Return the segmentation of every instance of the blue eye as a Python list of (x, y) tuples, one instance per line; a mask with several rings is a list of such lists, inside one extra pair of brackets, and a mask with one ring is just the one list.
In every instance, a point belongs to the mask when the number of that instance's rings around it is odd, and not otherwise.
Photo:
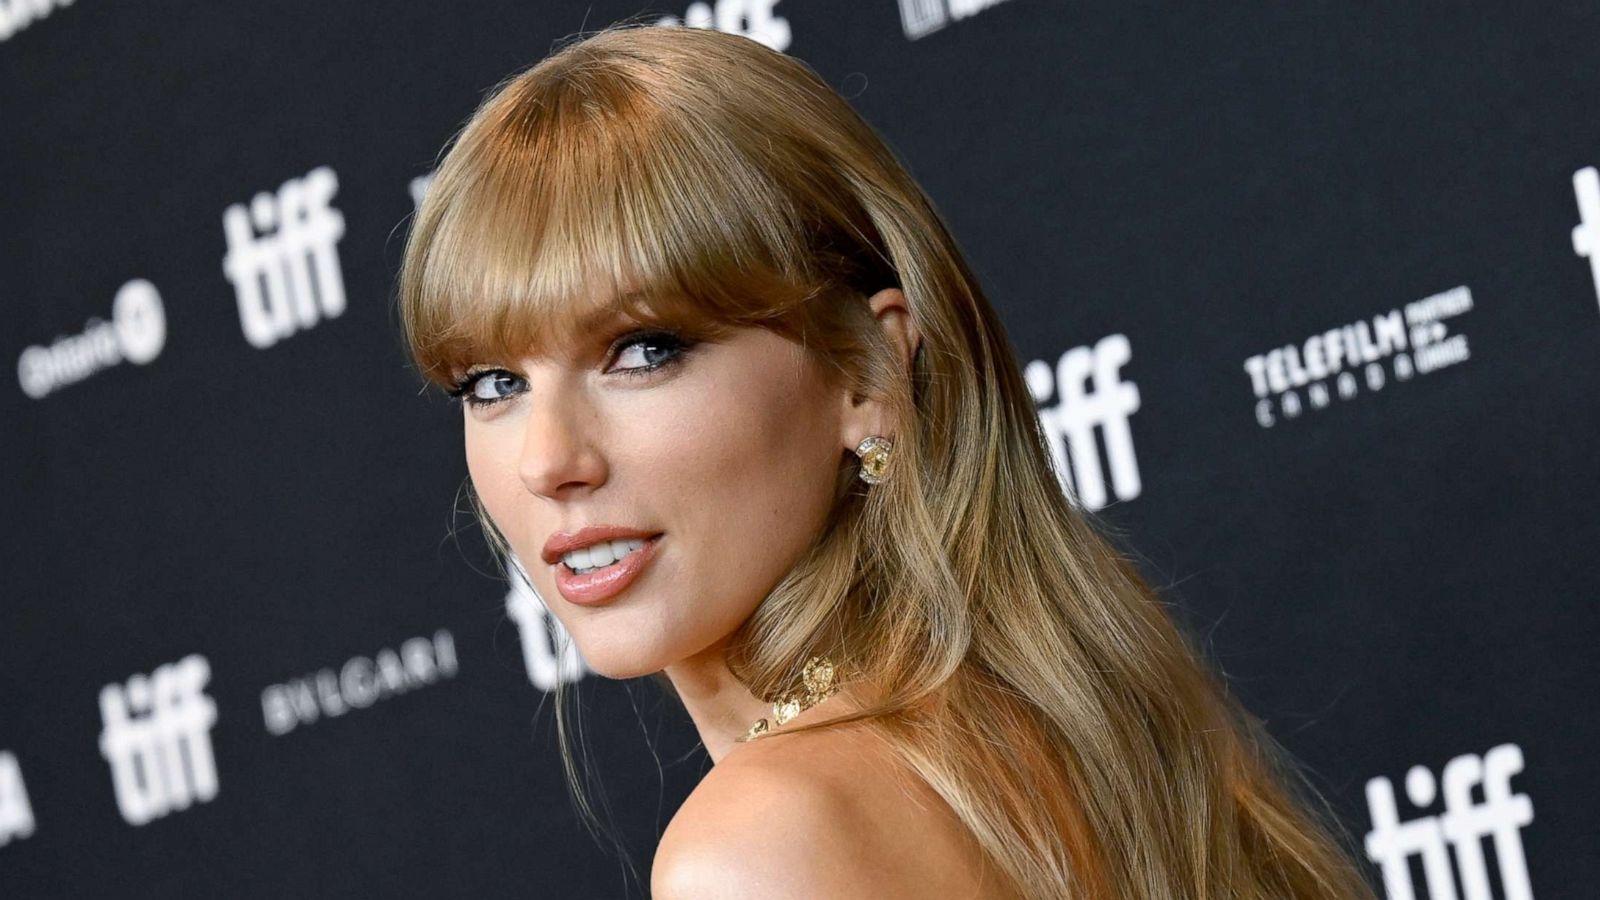
[(447, 391), (448, 395), (464, 402), (470, 406), (486, 406), (501, 402), (509, 398), (512, 394), (500, 394), (495, 392), (494, 386), (521, 380), (514, 375), (502, 369), (488, 369), (469, 373)]
[(631, 332), (614, 344), (614, 359), (620, 360), (629, 352), (637, 348), (640, 352), (633, 356), (640, 364), (620, 367), (619, 373), (630, 375), (643, 375), (677, 361), (690, 346), (690, 342), (676, 334), (664, 331)]
[[(633, 364), (607, 369), (623, 376), (644, 376), (681, 362), (695, 342), (669, 331), (650, 330), (631, 332), (614, 342), (608, 355), (614, 362), (625, 359)], [(469, 372), (446, 391), (449, 396), (471, 407), (484, 408), (515, 397), (522, 379), (505, 369), (487, 368)]]

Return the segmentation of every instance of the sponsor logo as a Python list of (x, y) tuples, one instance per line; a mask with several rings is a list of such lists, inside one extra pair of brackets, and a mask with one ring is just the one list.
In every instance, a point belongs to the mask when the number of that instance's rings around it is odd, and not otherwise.
[(775, 50), (784, 51), (790, 46), (792, 36), (790, 24), (786, 19), (775, 15), (774, 10), (780, 0), (717, 0), (714, 4), (707, 2), (696, 2), (691, 4), (682, 18), (671, 15), (662, 17), (656, 24), (664, 26), (685, 25), (692, 27), (708, 28), (749, 37)]
[(943, 28), (952, 21), (958, 21), (1001, 3), (1006, 0), (898, 0), (903, 31), (908, 40), (915, 40)]
[(154, 285), (143, 279), (135, 279), (123, 284), (113, 300), (110, 322), (95, 316), (89, 319), (80, 333), (56, 338), (49, 346), (32, 345), (23, 350), (18, 362), (18, 379), (24, 394), (33, 399), (42, 399), (54, 391), (85, 379), (99, 371), (124, 361), (140, 365), (151, 362), (161, 353), (166, 340), (166, 321), (162, 301)]
[(1595, 286), (1597, 300), (1600, 300), (1600, 172), (1594, 167), (1587, 167), (1576, 172), (1572, 178), (1579, 214), (1580, 224), (1573, 229), (1571, 237), (1574, 250), (1577, 255), (1588, 260)]
[[(1379, 865), (1389, 900), (1416, 900), (1410, 858), (1419, 856), (1428, 898), (1464, 897), (1468, 900), (1488, 900), (1497, 895), (1509, 900), (1532, 900), (1532, 891), (1519, 830), (1534, 821), (1530, 797), (1511, 793), (1510, 778), (1524, 769), (1522, 750), (1514, 743), (1494, 747), (1482, 756), (1471, 753), (1452, 758), (1442, 772), (1443, 812), (1400, 821), (1391, 780), (1381, 776), (1367, 781), (1366, 792), (1373, 828), (1365, 837), (1366, 854)], [(1419, 810), (1432, 806), (1441, 787), (1427, 766), (1412, 766), (1405, 777), (1405, 791), (1412, 805)], [(1493, 895), (1482, 842), (1485, 837), (1490, 839), (1502, 892)], [(1454, 848), (1457, 873), (1453, 870), (1447, 845)]]
[[(1131, 360), (1131, 344), (1124, 334), (1105, 336), (1092, 347), (1078, 346), (1063, 353), (1053, 366), (1039, 359), (1028, 362), (1023, 375), (1035, 402), (1042, 405), (1037, 413), (1064, 492), (1084, 508), (1097, 511), (1108, 504), (1107, 480), (1102, 463), (1098, 436), (1103, 436), (1112, 492), (1121, 501), (1140, 495), (1142, 484), (1134, 450), (1129, 417), (1141, 407), (1138, 386), (1122, 379), (1120, 369)], [(1042, 406), (1055, 398), (1054, 405)]]
[(353, 709), (364, 709), (385, 698), (394, 696), (453, 677), (459, 669), (452, 634), (441, 628), (431, 638), (415, 637), (403, 642), (397, 650), (384, 648), (371, 657), (355, 655), (337, 668), (325, 668), (307, 675), (269, 686), (262, 691), (261, 702), (266, 730), (275, 736), (285, 735), (299, 726), (312, 724), (322, 717), (336, 718)]
[(1466, 335), (1451, 334), (1444, 321), (1472, 310), (1474, 301), (1467, 286), (1460, 286), (1373, 316), (1311, 335), (1299, 344), (1289, 344), (1249, 358), (1242, 364), (1256, 398), (1255, 417), (1260, 427), (1269, 428), (1283, 420), (1299, 418), (1305, 411), (1326, 409), (1335, 398), (1345, 401), (1382, 390), (1391, 378), (1403, 382), (1471, 359)]
[(7, 40), (36, 21), (45, 18), (56, 8), (70, 6), (74, 0), (0, 0), (0, 42)]
[(0, 751), (0, 847), (4, 847), (13, 839), (22, 839), (31, 836), (35, 829), (35, 822), (19, 764), (14, 754), (9, 751)]
[(125, 684), (111, 683), (100, 690), (99, 702), (104, 726), (99, 741), (101, 753), (109, 763), (118, 810), (126, 822), (136, 826), (214, 798), (218, 790), (218, 777), (209, 733), (217, 718), (215, 702), (202, 691), (211, 676), (206, 657), (193, 653), (179, 661), (159, 666), (152, 675), (134, 674)]
[(525, 666), (530, 683), (542, 691), (553, 691), (559, 682), (575, 682), (581, 679), (589, 670), (566, 629), (549, 610), (530, 583), (519, 564), (514, 560), (507, 573), (511, 587), (506, 596), (507, 614), (518, 626)]
[(251, 346), (264, 350), (297, 330), (311, 328), (322, 319), (340, 316), (347, 302), (336, 246), (346, 230), (343, 215), (329, 204), (339, 186), (332, 168), (322, 165), (300, 178), (290, 178), (274, 193), (259, 192), (248, 204), (236, 203), (224, 210), (223, 222), (227, 251), (221, 267), (234, 287), (243, 334)]

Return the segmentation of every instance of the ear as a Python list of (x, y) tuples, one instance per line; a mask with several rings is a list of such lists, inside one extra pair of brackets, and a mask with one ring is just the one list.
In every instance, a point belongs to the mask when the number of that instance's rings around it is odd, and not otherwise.
[[(921, 335), (913, 321), (903, 293), (899, 288), (886, 288), (868, 297), (868, 304), (876, 320), (883, 329), (889, 344), (896, 352), (903, 371), (909, 376), (915, 355), (921, 344)], [(868, 436), (879, 435), (893, 439), (893, 431), (896, 425), (889, 410), (880, 398), (865, 396), (846, 390), (843, 396), (842, 428), (841, 439), (846, 449), (853, 451)]]

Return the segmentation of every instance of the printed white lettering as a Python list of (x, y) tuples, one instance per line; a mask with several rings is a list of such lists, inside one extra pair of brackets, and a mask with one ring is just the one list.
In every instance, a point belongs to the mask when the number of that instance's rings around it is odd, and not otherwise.
[(402, 642), (399, 649), (381, 648), (373, 657), (357, 656), (347, 659), (337, 670), (325, 668), (311, 674), (268, 686), (260, 693), (264, 725), (271, 735), (282, 736), (302, 725), (309, 725), (324, 717), (336, 718), (350, 711), (368, 708), (381, 700), (453, 677), (459, 669), (452, 634), (441, 628), (430, 638), (414, 637)]
[(1118, 499), (1125, 500), (1138, 496), (1143, 490), (1128, 418), (1141, 407), (1138, 386), (1121, 378), (1120, 369), (1131, 360), (1131, 345), (1126, 335), (1114, 334), (1104, 337), (1092, 347), (1075, 347), (1062, 354), (1054, 367), (1039, 359), (1025, 365), (1024, 376), (1035, 402), (1042, 405), (1055, 396), (1055, 405), (1039, 409), (1038, 416), (1064, 491), (1086, 510), (1102, 509), (1109, 501), (1096, 433), (1103, 435), (1111, 473), (1110, 486)]
[(311, 328), (322, 318), (335, 318), (343, 312), (347, 300), (336, 246), (346, 230), (343, 215), (329, 203), (339, 187), (332, 168), (322, 165), (301, 178), (288, 179), (275, 194), (258, 193), (248, 205), (234, 203), (222, 213), (227, 252), (222, 265), (225, 275), (234, 286), (243, 335), (251, 346), (264, 350), (299, 329)]
[(112, 683), (103, 687), (98, 698), (104, 726), (100, 738), (100, 751), (110, 765), (116, 802), (123, 819), (138, 827), (175, 810), (186, 810), (192, 803), (210, 801), (218, 792), (218, 778), (209, 733), (217, 717), (215, 702), (202, 691), (212, 673), (205, 657), (194, 653), (177, 662), (159, 666), (152, 675), (135, 674), (124, 684)]

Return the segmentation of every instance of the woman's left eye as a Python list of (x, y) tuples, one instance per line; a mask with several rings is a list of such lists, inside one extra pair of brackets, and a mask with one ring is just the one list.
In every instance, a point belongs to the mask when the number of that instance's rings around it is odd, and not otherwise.
[(678, 361), (691, 344), (688, 340), (671, 332), (651, 331), (629, 334), (614, 345), (613, 361), (618, 373), (628, 375), (642, 375)]

